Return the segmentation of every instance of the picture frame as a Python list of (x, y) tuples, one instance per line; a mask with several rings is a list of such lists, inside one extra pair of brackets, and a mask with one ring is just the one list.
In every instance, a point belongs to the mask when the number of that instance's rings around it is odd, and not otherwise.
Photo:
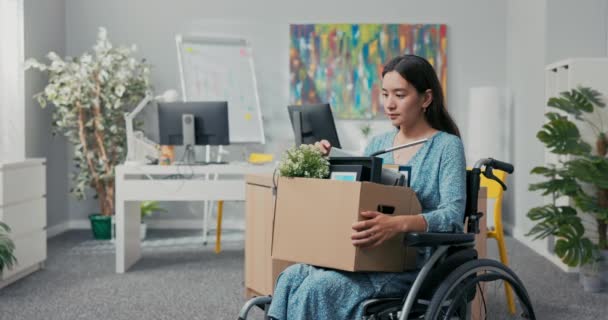
[(363, 175), (364, 165), (330, 165), (330, 180), (351, 181), (361, 181)]
[(404, 185), (409, 188), (410, 187), (411, 173), (412, 169), (411, 166), (400, 165), (398, 168), (398, 172), (402, 174), (405, 178), (405, 182)]

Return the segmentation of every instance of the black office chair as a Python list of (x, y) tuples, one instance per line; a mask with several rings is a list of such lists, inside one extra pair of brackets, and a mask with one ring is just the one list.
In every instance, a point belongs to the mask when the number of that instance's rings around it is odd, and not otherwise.
[[(480, 174), (484, 174), (488, 179), (498, 180), (491, 171), (495, 168), (512, 174), (513, 165), (489, 158), (477, 161), (472, 169), (467, 172), (466, 190), (467, 198), (464, 218), (468, 233), (409, 233), (404, 238), (405, 245), (412, 247), (431, 247), (433, 253), (421, 270), (405, 297), (399, 297), (367, 300), (363, 304), (363, 320), (408, 319), (470, 319), (472, 312), (471, 305), (475, 295), (479, 294), (484, 313), (494, 319), (501, 319), (508, 317), (523, 319), (535, 319), (533, 308), (527, 292), (523, 284), (511, 269), (497, 261), (488, 259), (479, 259), (475, 247), (475, 236), (479, 231), (479, 221), (483, 213), (478, 212), (477, 204), (480, 185)], [(498, 285), (510, 284), (515, 294), (520, 307), (518, 314), (511, 314), (506, 307), (502, 310), (488, 310), (485, 297), (491, 283), (498, 283)], [(266, 311), (272, 300), (271, 295), (251, 299), (242, 307), (238, 320), (246, 320), (249, 310), (256, 306)], [(492, 302), (505, 301), (501, 298)], [(496, 314), (504, 311), (504, 315)]]

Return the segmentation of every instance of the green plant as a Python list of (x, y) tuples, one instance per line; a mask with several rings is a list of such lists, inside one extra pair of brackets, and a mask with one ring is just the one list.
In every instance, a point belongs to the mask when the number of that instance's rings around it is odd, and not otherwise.
[[(532, 208), (528, 213), (528, 217), (537, 224), (527, 234), (538, 239), (552, 235), (556, 237), (555, 252), (569, 266), (582, 265), (595, 262), (598, 257), (598, 249), (608, 249), (607, 234), (608, 212), (608, 160), (606, 152), (608, 142), (601, 110), (606, 104), (600, 100), (600, 93), (588, 87), (579, 87), (570, 91), (562, 92), (559, 97), (551, 97), (547, 105), (562, 112), (546, 112), (547, 121), (536, 136), (553, 153), (557, 155), (559, 160), (546, 166), (535, 167), (530, 173), (543, 176), (546, 180), (529, 186), (530, 191), (542, 191), (542, 196), (551, 196), (552, 203), (544, 206)], [(585, 229), (577, 209), (590, 214), (596, 219), (599, 242), (593, 243), (585, 234)], [(592, 129), (595, 134), (595, 151), (578, 130), (583, 124)], [(556, 204), (559, 197), (567, 197), (571, 199), (574, 206)]]
[(361, 132), (363, 136), (363, 137), (367, 139), (371, 133), (371, 127), (370, 123), (366, 123), (360, 127)]
[(123, 161), (126, 155), (126, 136), (124, 114), (128, 108), (139, 102), (151, 88), (149, 79), (150, 67), (144, 60), (138, 61), (132, 56), (137, 48), (115, 47), (108, 40), (105, 28), (100, 28), (93, 54), (85, 53), (79, 57), (63, 59), (53, 52), (48, 53), (49, 64), (43, 64), (34, 59), (26, 60), (26, 69), (32, 68), (48, 74), (49, 80), (44, 90), (35, 96), (43, 109), (49, 103), (55, 106), (52, 114), (53, 122), (53, 134), (61, 133), (73, 143), (76, 168), (72, 178), (74, 184), (70, 192), (79, 199), (84, 199), (87, 187), (94, 188), (101, 212), (105, 217), (114, 213), (114, 167)]
[(142, 201), (140, 205), (141, 218), (143, 219), (143, 218), (148, 216), (155, 212), (167, 212), (167, 210), (159, 206), (159, 202), (157, 201)]
[(300, 147), (288, 149), (283, 155), (278, 168), (280, 176), (291, 177), (322, 178), (327, 178), (329, 175), (329, 164), (328, 160), (324, 158), (321, 152), (316, 146), (303, 144)]
[(17, 261), (13, 253), (15, 248), (14, 244), (10, 238), (9, 238), (8, 234), (10, 230), (9, 226), (1, 222), (0, 223), (0, 275), (4, 269), (12, 268), (12, 267)]

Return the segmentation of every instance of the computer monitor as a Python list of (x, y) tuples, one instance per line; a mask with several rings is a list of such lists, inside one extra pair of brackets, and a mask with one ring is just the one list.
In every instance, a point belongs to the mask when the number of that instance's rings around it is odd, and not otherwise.
[(180, 102), (158, 103), (159, 139), (161, 145), (182, 145), (186, 147), (185, 162), (192, 165), (195, 161), (194, 145), (213, 146), (229, 145), (230, 141), (229, 136), (228, 103), (225, 101), (195, 101), (193, 102)]
[(160, 145), (230, 145), (229, 135), (228, 106), (227, 101), (197, 101), (195, 102), (182, 102), (158, 103)]
[(288, 106), (288, 110), (293, 129), (297, 147), (302, 144), (312, 144), (317, 141), (324, 139), (329, 141), (333, 147), (341, 148), (331, 109), (329, 104), (314, 104), (310, 105), (292, 105)]

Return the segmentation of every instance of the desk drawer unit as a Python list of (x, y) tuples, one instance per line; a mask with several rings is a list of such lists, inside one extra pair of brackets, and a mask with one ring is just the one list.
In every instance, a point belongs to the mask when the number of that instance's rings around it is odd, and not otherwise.
[(41, 263), (46, 260), (47, 243), (46, 242), (46, 230), (40, 230), (35, 232), (14, 237), (11, 237), (15, 245), (16, 249), (14, 253), (16, 258), (17, 258), (18, 264), (9, 270), (5, 270), (2, 274), (1, 280), (9, 280), (14, 276)]
[(11, 229), (9, 236), (15, 244), (14, 254), (17, 259), (17, 264), (11, 269), (4, 270), (0, 276), (0, 288), (5, 286), (34, 271), (38, 270), (46, 259), (47, 252), (46, 233), (46, 168), (44, 159), (28, 159), (24, 161), (11, 163), (0, 163), (0, 221), (8, 225)]
[(6, 224), (11, 228), (10, 236), (17, 236), (35, 231), (44, 229), (46, 225), (46, 198), (42, 197), (32, 200), (11, 205), (0, 207), (0, 220)]

